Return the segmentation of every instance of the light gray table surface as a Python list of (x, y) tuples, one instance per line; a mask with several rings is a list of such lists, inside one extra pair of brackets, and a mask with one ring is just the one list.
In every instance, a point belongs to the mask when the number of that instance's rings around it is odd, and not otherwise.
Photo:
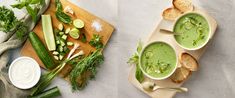
[[(171, 0), (107, 0), (70, 0), (77, 5), (102, 18), (115, 26), (116, 30), (113, 35), (104, 52), (105, 58), (105, 63), (101, 65), (95, 81), (90, 81), (85, 90), (78, 92), (72, 93), (69, 83), (60, 78), (57, 78), (53, 81), (52, 86), (58, 85), (62, 93), (62, 98), (147, 98), (149, 97), (130, 84), (127, 79), (129, 74), (130, 66), (126, 62), (135, 50), (137, 42), (141, 39), (145, 39), (153, 30), (161, 19), (161, 12), (166, 8), (171, 6)], [(190, 78), (183, 86), (189, 88), (189, 93), (176, 94), (176, 98), (235, 98), (235, 75), (234, 77), (235, 69), (235, 7), (234, 9), (235, 1), (233, 0), (193, 0), (194, 4), (208, 11), (218, 22), (218, 28), (212, 41), (207, 50), (199, 62), (200, 64), (200, 69), (196, 72)], [(19, 56), (19, 49), (12, 52), (12, 57), (13, 59)]]

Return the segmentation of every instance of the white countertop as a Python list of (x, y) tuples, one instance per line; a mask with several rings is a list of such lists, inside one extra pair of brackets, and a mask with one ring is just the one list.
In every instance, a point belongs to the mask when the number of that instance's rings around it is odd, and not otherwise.
[[(147, 98), (149, 97), (137, 89), (131, 84), (127, 80), (130, 68), (130, 66), (126, 63), (128, 59), (134, 52), (138, 41), (147, 37), (156, 26), (161, 19), (161, 13), (163, 10), (171, 5), (171, 0), (122, 0), (69, 0), (77, 5), (102, 18), (115, 26), (116, 30), (113, 34), (111, 39), (104, 51), (105, 58), (105, 62), (101, 65), (95, 80), (89, 82), (88, 86), (83, 91), (72, 93), (69, 83), (60, 78), (57, 78), (53, 81), (52, 86), (59, 86), (62, 93), (62, 98)], [(231, 98), (235, 96), (235, 77), (233, 74), (235, 71), (235, 45), (233, 45), (235, 41), (235, 34), (234, 30), (235, 20), (235, 9), (233, 6), (235, 5), (235, 1), (231, 0), (193, 0), (195, 5), (205, 9), (209, 12), (209, 14), (215, 17), (219, 25), (218, 29), (211, 44), (199, 62), (200, 64), (200, 69), (196, 72), (190, 78), (183, 86), (189, 88), (189, 93), (176, 94), (176, 98)], [(14, 54), (12, 58), (19, 56), (19, 49), (11, 52)]]

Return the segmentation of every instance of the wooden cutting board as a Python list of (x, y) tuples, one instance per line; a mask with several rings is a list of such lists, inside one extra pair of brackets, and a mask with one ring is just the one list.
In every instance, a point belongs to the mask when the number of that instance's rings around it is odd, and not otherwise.
[[(146, 45), (151, 42), (156, 41), (162, 41), (166, 42), (172, 46), (176, 51), (176, 55), (180, 55), (180, 53), (185, 52), (189, 53), (193, 56), (198, 60), (199, 60), (201, 56), (204, 52), (206, 49), (206, 47), (210, 44), (210, 40), (209, 43), (207, 45), (199, 50), (193, 51), (189, 51), (185, 50), (178, 46), (174, 39), (172, 35), (168, 35), (160, 33), (159, 30), (163, 28), (164, 29), (173, 30), (173, 22), (171, 21), (167, 21), (163, 19), (160, 22), (148, 38), (144, 44)], [(135, 67), (134, 65), (131, 69), (128, 80), (131, 83), (136, 87), (148, 95), (153, 98), (173, 98), (176, 93), (175, 91), (165, 90), (163, 90), (163, 89), (152, 92), (148, 92), (143, 89), (141, 84), (136, 80), (135, 75)], [(208, 21), (211, 28), (212, 33), (210, 37), (210, 39), (212, 39), (217, 27), (217, 24), (214, 18), (208, 15), (204, 10), (198, 9), (197, 8), (193, 11), (198, 12), (205, 16), (205, 17)], [(153, 81), (158, 85), (164, 87), (179, 87), (183, 85), (183, 83), (177, 84), (178, 83), (173, 83), (169, 78), (164, 80), (156, 81), (150, 79), (146, 77), (145, 76), (145, 81)], [(179, 62), (177, 66), (181, 66)], [(193, 72), (193, 74), (196, 74), (198, 72)], [(200, 65), (198, 66), (203, 66), (201, 65)], [(190, 91), (190, 88), (189, 89)]]
[[(88, 41), (90, 41), (93, 35), (94, 34), (98, 34), (102, 36), (102, 40), (104, 45), (106, 45), (111, 36), (113, 31), (114, 31), (114, 27), (110, 24), (98, 17), (75, 5), (66, 0), (60, 0), (64, 8), (67, 6), (71, 7), (75, 13), (74, 15), (69, 14), (67, 14), (71, 16), (73, 20), (78, 18), (79, 19), (83, 20), (85, 24), (85, 28), (79, 30), (84, 33), (85, 33), (87, 40)], [(26, 56), (34, 58), (39, 64), (42, 68), (46, 68), (38, 57), (36, 53), (31, 45), (31, 44), (28, 39), (21, 50), (21, 55), (24, 56)], [(50, 14), (52, 19), (53, 28), (57, 28), (60, 23), (56, 18), (55, 13), (56, 8), (55, 7), (55, 0), (51, 0), (50, 5), (46, 12), (43, 14)], [(75, 42), (80, 44), (80, 46), (79, 50), (77, 52), (80, 50), (82, 50), (84, 51), (86, 55), (95, 50), (95, 48), (91, 47), (88, 42), (85, 43), (81, 42), (81, 40), (80, 39), (76, 40), (72, 39), (69, 35), (68, 37), (68, 41), (70, 41)], [(44, 44), (46, 46), (42, 30), (42, 24), (41, 19), (37, 24), (35, 28), (33, 30), (39, 37)], [(102, 27), (102, 31), (98, 32), (91, 26), (94, 21), (96, 21), (100, 23)], [(72, 68), (68, 65), (66, 65), (64, 69), (61, 73), (63, 73), (60, 75), (64, 75), (68, 73), (68, 71)], [(64, 28), (68, 28), (68, 27), (72, 28), (75, 26), (71, 25), (65, 25), (64, 23)], [(73, 47), (69, 47), (70, 49)]]

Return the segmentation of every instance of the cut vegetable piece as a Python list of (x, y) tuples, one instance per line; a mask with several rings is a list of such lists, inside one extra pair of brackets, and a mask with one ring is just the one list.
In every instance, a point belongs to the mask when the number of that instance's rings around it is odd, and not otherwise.
[(58, 53), (60, 52), (55, 51), (51, 54), (56, 55), (60, 54)]
[(174, 20), (179, 16), (181, 15), (181, 12), (177, 9), (170, 7), (172, 8), (168, 8), (163, 11), (162, 15), (164, 19), (169, 20)]
[(38, 95), (34, 96), (30, 96), (29, 98), (54, 98), (58, 96), (61, 96), (61, 94), (58, 87), (54, 87), (52, 88), (47, 90)]
[(198, 69), (198, 63), (196, 59), (191, 55), (187, 53), (182, 53), (180, 56), (180, 61), (181, 65), (191, 71), (197, 71)]
[(73, 22), (73, 25), (77, 28), (83, 28), (84, 26), (84, 22), (83, 21), (79, 19), (75, 19)]
[(63, 52), (63, 46), (59, 46), (58, 49), (59, 47), (59, 52)]
[(42, 15), (42, 25), (44, 36), (45, 41), (49, 51), (53, 51), (56, 50), (56, 47), (54, 35), (51, 21), (51, 16), (49, 15)]
[(39, 38), (34, 32), (30, 32), (29, 34), (29, 38), (30, 42), (32, 45), (34, 49), (38, 56), (45, 66), (46, 68), (51, 69), (55, 67), (55, 61), (54, 63), (53, 59), (49, 54), (49, 53), (46, 48), (43, 44)]
[(64, 32), (59, 32), (59, 35), (64, 35)]
[(60, 39), (60, 44), (61, 46), (65, 46), (65, 42), (61, 40)]
[(73, 46), (75, 44), (72, 42), (67, 42), (68, 47), (69, 46)]
[(62, 35), (62, 37), (61, 38), (65, 40), (67, 39), (67, 35)]
[(59, 45), (60, 43), (59, 39), (58, 41), (57, 39), (56, 44)]
[(63, 55), (59, 55), (59, 60), (62, 60), (64, 56)]
[(61, 32), (63, 29), (63, 24), (61, 22), (58, 26), (58, 28)]
[(54, 59), (59, 60), (58, 56), (54, 56)]
[(174, 73), (170, 78), (174, 83), (180, 83), (187, 79), (191, 73), (191, 71), (184, 67), (180, 67), (179, 69), (178, 67)]
[(65, 32), (65, 34), (68, 34), (70, 32), (70, 28), (67, 28)]
[(193, 11), (194, 7), (192, 3), (192, 0), (173, 0), (173, 2), (172, 2), (175, 8), (176, 8), (183, 12)]
[(74, 39), (78, 39), (79, 37), (80, 32), (77, 28), (73, 28), (69, 33), (70, 36)]

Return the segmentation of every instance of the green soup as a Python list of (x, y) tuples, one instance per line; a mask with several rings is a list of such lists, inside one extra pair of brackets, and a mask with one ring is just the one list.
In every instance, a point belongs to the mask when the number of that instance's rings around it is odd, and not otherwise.
[(207, 42), (209, 35), (209, 26), (207, 20), (202, 16), (198, 14), (194, 13), (188, 13), (181, 17), (176, 23), (173, 31), (178, 33), (182, 33), (182, 34), (174, 36), (177, 42), (181, 45), (187, 48), (196, 48), (201, 46)]
[(162, 78), (167, 76), (173, 72), (176, 67), (176, 55), (174, 49), (169, 45), (165, 43), (161, 42), (154, 42), (146, 47), (143, 51), (141, 55), (140, 61), (142, 70), (149, 75), (155, 78)]

